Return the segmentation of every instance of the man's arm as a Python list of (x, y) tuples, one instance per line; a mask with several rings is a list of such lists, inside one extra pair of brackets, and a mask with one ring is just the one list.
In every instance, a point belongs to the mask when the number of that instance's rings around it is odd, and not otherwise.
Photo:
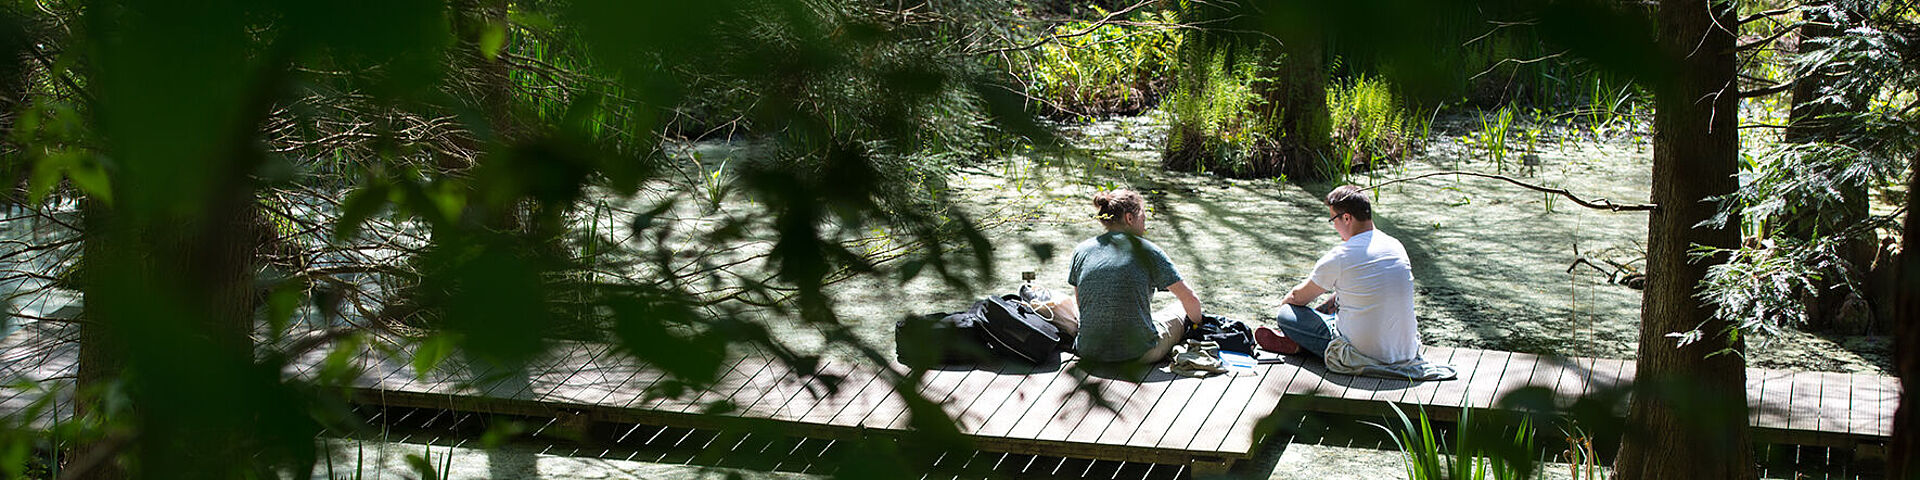
[(1168, 290), (1175, 295), (1182, 305), (1186, 314), (1189, 323), (1197, 323), (1201, 321), (1202, 315), (1201, 303), (1194, 291), (1183, 280), (1174, 283), (1168, 287)]
[(1316, 284), (1310, 280), (1306, 280), (1291, 290), (1283, 300), (1283, 304), (1305, 306), (1326, 292), (1326, 289)]

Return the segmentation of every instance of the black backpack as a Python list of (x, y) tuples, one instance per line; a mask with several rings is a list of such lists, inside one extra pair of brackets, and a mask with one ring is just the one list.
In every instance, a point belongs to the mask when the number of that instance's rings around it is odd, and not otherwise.
[(1019, 302), (1017, 294), (996, 298), (990, 297), (975, 305), (984, 309), (980, 326), (994, 352), (1035, 364), (1042, 364), (1057, 357), (1062, 339), (1057, 327), (1027, 306)]
[(1203, 314), (1203, 320), (1198, 327), (1189, 326), (1182, 340), (1192, 340), (1211, 341), (1217, 343), (1221, 350), (1243, 353), (1255, 357), (1255, 343), (1251, 328), (1240, 321), (1213, 314)]
[(944, 365), (973, 365), (991, 361), (993, 356), (981, 327), (985, 322), (980, 318), (985, 310), (977, 304), (967, 312), (951, 313), (946, 312), (907, 317), (897, 322), (895, 330), (897, 359), (903, 364), (910, 366), (925, 367)]

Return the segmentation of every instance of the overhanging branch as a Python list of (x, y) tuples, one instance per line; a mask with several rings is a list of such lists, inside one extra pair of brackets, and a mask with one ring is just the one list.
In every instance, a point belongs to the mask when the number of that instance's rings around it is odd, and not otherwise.
[(1528, 189), (1562, 196), (1577, 204), (1588, 208), (1615, 211), (1651, 211), (1657, 208), (1657, 204), (1617, 204), (1603, 198), (1590, 201), (1583, 199), (1564, 189), (1539, 186), (1523, 182), (1513, 178), (1500, 175), (1461, 171), (1446, 171), (1430, 173), (1411, 177), (1390, 180), (1374, 185), (1368, 188), (1378, 188), (1397, 183), (1445, 175), (1462, 175), (1502, 180)]

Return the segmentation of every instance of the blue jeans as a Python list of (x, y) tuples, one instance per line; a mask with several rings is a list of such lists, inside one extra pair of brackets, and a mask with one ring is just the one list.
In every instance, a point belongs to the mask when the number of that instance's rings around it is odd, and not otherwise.
[(1321, 313), (1310, 308), (1296, 305), (1283, 305), (1276, 316), (1277, 328), (1284, 332), (1286, 336), (1301, 345), (1303, 351), (1323, 357), (1335, 334), (1332, 326), (1335, 316)]

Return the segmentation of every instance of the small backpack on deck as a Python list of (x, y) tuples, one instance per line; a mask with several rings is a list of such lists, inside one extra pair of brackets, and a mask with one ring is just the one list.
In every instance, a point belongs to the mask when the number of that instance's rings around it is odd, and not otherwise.
[(1034, 364), (1041, 364), (1057, 357), (1062, 340), (1059, 329), (1031, 308), (1021, 302), (1019, 295), (1009, 295), (1004, 297), (990, 297), (975, 305), (984, 309), (980, 326), (982, 332), (994, 351), (1010, 358), (1016, 358)]
[(1183, 337), (1184, 340), (1214, 341), (1223, 351), (1237, 352), (1257, 357), (1252, 329), (1240, 321), (1213, 314), (1203, 314), (1203, 320), (1198, 327), (1190, 326)]

